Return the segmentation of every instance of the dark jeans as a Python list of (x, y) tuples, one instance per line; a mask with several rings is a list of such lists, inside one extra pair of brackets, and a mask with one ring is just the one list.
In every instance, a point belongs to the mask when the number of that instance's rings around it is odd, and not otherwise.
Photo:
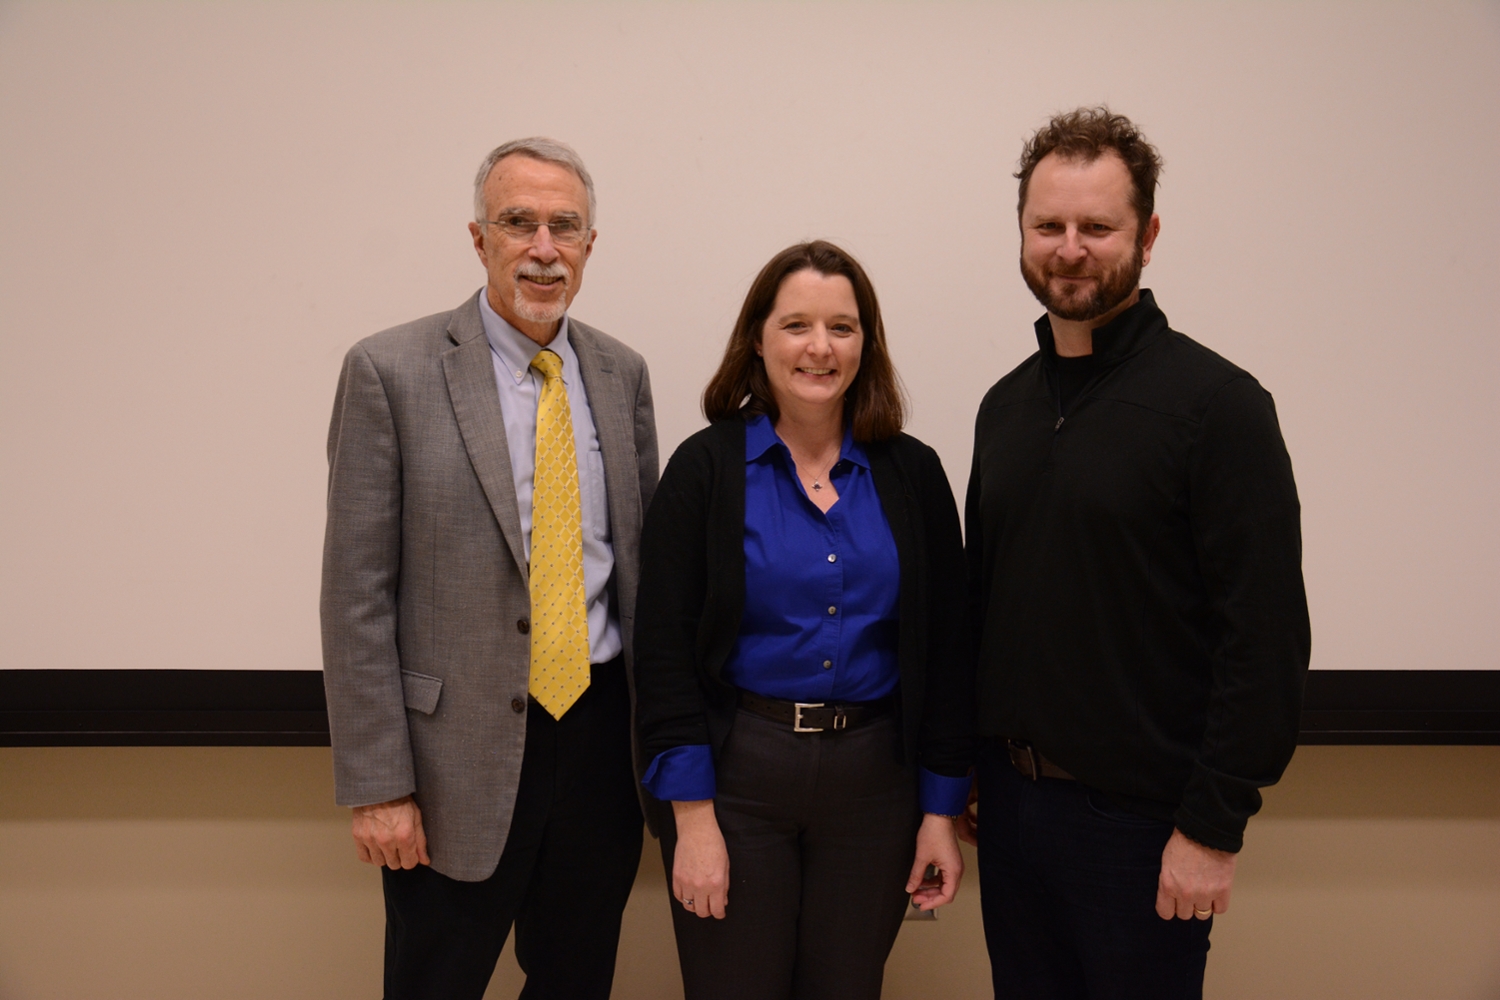
[[(915, 834), (919, 823), (914, 772), (898, 761), (895, 714), (844, 733), (795, 734), (790, 727), (741, 710), (717, 763), (715, 809), (731, 861), (726, 919), (698, 918), (673, 900), (674, 925), (687, 1000), (869, 1000), (880, 997), (884, 964), (900, 928), (907, 900), (905, 885), (915, 854)], [(669, 821), (663, 824), (662, 851), (669, 879), (672, 868), (676, 830)]]
[(516, 929), (516, 957), (527, 978), (521, 997), (525, 1000), (602, 1000), (610, 995), (622, 915), (639, 865), (643, 825), (630, 758), (629, 698), (622, 661), (593, 666), (591, 685), (561, 720), (555, 720), (532, 699), (527, 716), (527, 735), (516, 805), (506, 845), (493, 876), (481, 882), (459, 882), (423, 866), (408, 870), (382, 869), (387, 914), (385, 1000), (481, 1000), (513, 922)]
[(1212, 920), (1162, 920), (1154, 908), (1163, 849), (1173, 830), (1172, 824), (1135, 815), (1078, 782), (1048, 778), (1031, 781), (1013, 768), (1003, 741), (985, 739), (979, 751), (979, 863), (983, 918), (996, 1000), (1200, 1000)]

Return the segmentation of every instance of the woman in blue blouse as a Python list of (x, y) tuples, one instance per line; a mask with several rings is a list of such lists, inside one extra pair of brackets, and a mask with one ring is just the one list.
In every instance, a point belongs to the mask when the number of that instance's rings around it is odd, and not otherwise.
[(857, 261), (827, 242), (791, 246), (768, 262), (753, 284), (702, 404), (711, 424), (676, 450), (645, 519), (635, 641), (639, 726), (649, 764), (643, 784), (672, 810), (659, 823), (674, 899), (674, 921), (687, 998), (875, 998), (908, 899), (927, 910), (951, 902), (963, 870), (951, 818), (962, 812), (969, 785), (973, 701), (960, 530), (952, 494), (935, 451), (900, 432), (904, 410), (873, 287)]

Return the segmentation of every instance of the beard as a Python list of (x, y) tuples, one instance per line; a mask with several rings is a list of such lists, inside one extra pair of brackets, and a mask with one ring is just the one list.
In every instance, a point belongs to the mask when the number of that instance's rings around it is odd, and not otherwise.
[[(568, 271), (559, 263), (542, 265), (531, 262), (517, 266), (513, 303), (516, 314), (523, 320), (534, 323), (552, 323), (560, 320), (566, 311), (568, 304)], [(563, 294), (551, 303), (535, 303), (526, 297), (521, 281), (522, 277), (535, 278), (558, 278)]]
[[(1051, 313), (1062, 319), (1072, 321), (1090, 321), (1105, 315), (1125, 301), (1137, 288), (1143, 268), (1143, 249), (1138, 243), (1131, 256), (1117, 266), (1092, 275), (1087, 269), (1070, 272), (1047, 267), (1031, 268), (1022, 254), (1021, 271), (1026, 284), (1037, 299)], [(1086, 275), (1096, 279), (1091, 292), (1070, 287), (1063, 294), (1055, 294), (1049, 284), (1053, 276), (1077, 277)]]

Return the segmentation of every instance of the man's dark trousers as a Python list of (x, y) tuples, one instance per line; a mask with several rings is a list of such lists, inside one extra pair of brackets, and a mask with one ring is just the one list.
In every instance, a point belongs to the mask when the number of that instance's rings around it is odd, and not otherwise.
[(1154, 910), (1163, 850), (1174, 825), (1134, 815), (1101, 793), (1070, 780), (1043, 777), (1034, 782), (1014, 769), (1004, 740), (985, 739), (979, 751), (979, 862), (983, 919), (997, 1000), (1201, 1000), (1211, 920), (1163, 920)]
[(385, 973), (385, 1000), (481, 1000), (512, 924), (516, 927), (516, 957), (527, 978), (521, 1000), (602, 1000), (610, 995), (623, 910), (635, 878), (642, 846), (642, 819), (630, 757), (631, 733), (629, 697), (622, 659), (592, 667), (590, 686), (561, 720), (555, 720), (533, 699), (529, 700), (525, 749), (511, 830), (495, 873), (483, 882), (459, 882), (422, 866), (409, 870), (383, 870), (387, 918)]

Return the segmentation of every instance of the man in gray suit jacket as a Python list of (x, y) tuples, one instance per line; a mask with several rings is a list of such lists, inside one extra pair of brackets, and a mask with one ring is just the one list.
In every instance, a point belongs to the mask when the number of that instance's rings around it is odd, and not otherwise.
[[(476, 176), (473, 244), (488, 273), (487, 287), (457, 308), (379, 333), (353, 346), (343, 363), (329, 436), (330, 477), (322, 597), (325, 673), (338, 803), (352, 807), (358, 857), (381, 866), (387, 911), (385, 997), (480, 998), (513, 923), (527, 999), (608, 997), (622, 913), (637, 869), (643, 832), (633, 755), (630, 655), (641, 521), (658, 479), (658, 454), (648, 373), (638, 353), (567, 315), (596, 237), (593, 183), (575, 151), (553, 140), (525, 138), (493, 150)], [(558, 615), (550, 592), (533, 600), (532, 583), (566, 573), (571, 615)], [(574, 653), (563, 668), (532, 644), (543, 631)], [(562, 702), (548, 693), (553, 669), (570, 671)]]

